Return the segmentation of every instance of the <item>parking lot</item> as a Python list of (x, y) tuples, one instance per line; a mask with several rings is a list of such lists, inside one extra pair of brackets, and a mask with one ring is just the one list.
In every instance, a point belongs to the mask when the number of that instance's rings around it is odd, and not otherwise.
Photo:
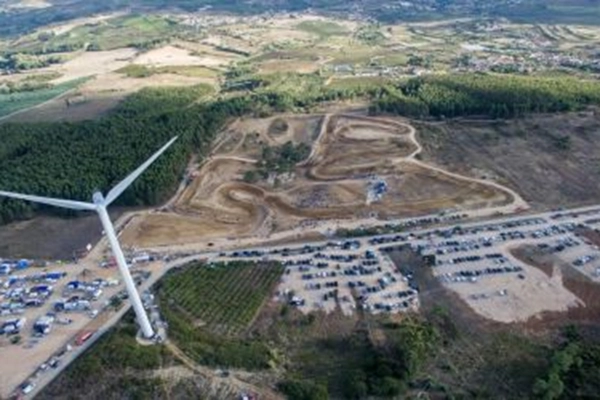
[[(25, 260), (0, 260), (0, 360), (0, 397), (8, 397), (14, 387), (20, 386), (20, 392), (24, 394), (34, 390), (38, 378), (58, 368), (74, 347), (83, 344), (103, 322), (107, 316), (105, 310), (112, 309), (111, 304), (117, 296), (124, 297), (117, 270), (109, 265), (104, 266), (85, 264), (44, 263)], [(133, 268), (135, 278), (141, 282), (146, 274), (141, 270), (136, 272)]]
[(600, 252), (598, 248), (576, 232), (576, 228), (600, 229), (600, 207), (589, 207), (573, 211), (555, 211), (532, 216), (505, 218), (490, 222), (462, 224), (444, 228), (416, 230), (398, 234), (378, 235), (356, 239), (323, 242), (304, 246), (236, 251), (218, 254), (220, 259), (265, 259), (282, 261), (287, 268), (279, 290), (279, 300), (288, 302), (305, 312), (318, 309), (330, 312), (339, 306), (344, 313), (352, 313), (358, 306), (370, 312), (395, 312), (418, 309), (418, 286), (412, 280), (410, 268), (393, 265), (385, 254), (391, 250), (408, 245), (422, 256), (434, 260), (431, 271), (445, 286), (454, 291), (477, 312), (487, 318), (502, 322), (522, 321), (546, 311), (562, 311), (582, 304), (580, 300), (563, 286), (559, 267), (550, 277), (542, 271), (515, 258), (510, 251), (524, 245), (532, 245), (549, 254), (595, 281), (600, 281)]

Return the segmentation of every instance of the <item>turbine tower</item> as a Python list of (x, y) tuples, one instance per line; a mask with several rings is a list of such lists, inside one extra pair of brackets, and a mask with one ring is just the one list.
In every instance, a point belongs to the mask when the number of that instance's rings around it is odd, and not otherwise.
[(130, 273), (123, 253), (117, 238), (113, 225), (107, 212), (107, 207), (113, 202), (163, 153), (178, 139), (174, 137), (153, 155), (122, 181), (109, 191), (105, 198), (100, 191), (93, 193), (93, 203), (51, 198), (0, 191), (0, 196), (23, 200), (69, 209), (94, 211), (98, 213), (103, 227), (118, 265), (120, 272), (125, 283), (128, 295), (131, 300), (137, 319), (139, 325), (145, 338), (153, 338), (154, 332)]

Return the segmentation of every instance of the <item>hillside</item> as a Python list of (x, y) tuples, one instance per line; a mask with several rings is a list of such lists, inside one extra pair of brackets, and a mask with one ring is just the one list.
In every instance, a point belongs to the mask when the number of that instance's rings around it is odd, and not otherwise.
[(566, 23), (598, 25), (598, 0), (583, 0), (577, 1), (553, 0), (481, 1), (475, 2), (467, 0), (417, 0), (380, 2), (371, 0), (365, 1), (353, 0), (347, 1), (297, 0), (261, 0), (257, 1), (229, 0), (220, 1), (210, 0), (138, 0), (130, 2), (121, 0), (114, 0), (92, 3), (80, 0), (54, 0), (35, 2), (12, 0), (5, 0), (0, 5), (0, 36), (20, 34), (48, 24), (62, 22), (95, 14), (113, 12), (125, 9), (136, 11), (153, 11), (178, 9), (188, 12), (209, 9), (213, 11), (244, 15), (279, 12), (301, 12), (310, 10), (318, 13), (363, 19), (371, 18), (383, 22), (438, 20), (445, 18), (486, 17), (505, 17), (522, 22)]

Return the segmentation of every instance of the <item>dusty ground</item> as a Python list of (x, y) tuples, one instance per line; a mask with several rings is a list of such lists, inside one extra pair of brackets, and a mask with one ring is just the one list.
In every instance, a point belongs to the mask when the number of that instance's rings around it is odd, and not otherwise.
[(567, 312), (547, 312), (538, 320), (527, 321), (526, 327), (534, 329), (545, 329), (549, 330), (555, 327), (560, 327), (570, 323), (582, 326), (585, 331), (590, 332), (597, 337), (600, 333), (599, 323), (600, 319), (600, 285), (581, 273), (558, 257), (544, 252), (534, 246), (523, 246), (512, 251), (515, 257), (538, 269), (552, 278), (559, 277), (566, 288), (577, 296), (580, 300), (579, 306), (570, 308)]
[(83, 77), (108, 73), (126, 66), (133, 58), (137, 54), (137, 50), (130, 48), (124, 48), (110, 51), (86, 52), (82, 52), (65, 63), (51, 66), (40, 70), (46, 72), (58, 72), (63, 75), (52, 82), (59, 83)]
[(206, 55), (195, 56), (190, 53), (190, 51), (183, 48), (169, 45), (161, 48), (151, 50), (141, 54), (134, 59), (132, 63), (157, 67), (168, 66), (178, 66), (182, 65), (189, 66), (206, 66), (208, 67), (219, 66), (227, 63), (228, 61), (214, 56)]
[[(477, 285), (470, 282), (464, 282), (446, 283), (447, 287), (454, 291), (474, 310), (480, 315), (491, 320), (506, 323), (523, 322), (538, 318), (545, 312), (564, 312), (582, 305), (581, 300), (563, 285), (562, 274), (558, 271), (550, 276), (537, 268), (526, 263), (521, 263), (511, 255), (504, 253), (512, 264), (522, 266), (524, 279), (520, 279), (513, 274), (489, 276), (483, 277)], [(464, 265), (452, 266), (434, 267), (434, 275), (439, 277), (446, 273), (464, 269)], [(474, 298), (483, 295), (487, 296), (484, 298)]]
[[(514, 189), (534, 207), (542, 208), (579, 205), (597, 201), (600, 195), (600, 182), (597, 177), (600, 160), (600, 113), (598, 111), (575, 114), (541, 115), (510, 121), (456, 121), (418, 125), (419, 131), (418, 137), (424, 146), (423, 160), (469, 176), (486, 177), (500, 182)], [(568, 148), (562, 149), (559, 142), (562, 136), (569, 136)]]
[[(382, 219), (405, 217), (452, 209), (475, 209), (505, 205), (514, 202), (518, 195), (497, 185), (450, 173), (438, 168), (433, 168), (415, 158), (421, 149), (412, 127), (402, 120), (326, 114), (309, 116), (282, 116), (266, 119), (246, 119), (235, 122), (225, 130), (217, 141), (212, 155), (197, 172), (194, 180), (178, 199), (171, 209), (145, 215), (136, 219), (124, 233), (123, 241), (140, 246), (156, 246), (174, 243), (189, 243), (228, 237), (267, 237), (271, 234), (292, 229), (315, 220), (356, 219), (375, 217)], [(311, 144), (311, 153), (307, 160), (297, 165), (292, 173), (280, 176), (277, 183), (273, 180), (245, 183), (241, 178), (245, 172), (254, 168), (264, 145), (280, 145), (289, 142)], [(389, 189), (380, 201), (367, 202), (368, 185), (373, 176), (379, 176), (387, 182)], [(283, 122), (284, 129), (274, 129)]]
[[(100, 239), (102, 230), (97, 215), (89, 215), (66, 219), (57, 217), (45, 216), (39, 216), (29, 220), (0, 226), (0, 257), (13, 258), (27, 258), (53, 260), (68, 260), (72, 259), (74, 252), (82, 250), (89, 244), (94, 244)], [(123, 213), (118, 209), (113, 209), (110, 214), (114, 221)]]

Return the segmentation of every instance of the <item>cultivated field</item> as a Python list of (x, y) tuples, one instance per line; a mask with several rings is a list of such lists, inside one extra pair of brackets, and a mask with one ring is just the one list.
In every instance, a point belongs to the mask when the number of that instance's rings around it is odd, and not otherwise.
[[(237, 78), (276, 80), (279, 74), (303, 74), (302, 79), (320, 77), (319, 86), (350, 87), (380, 83), (425, 74), (473, 72), (506, 72), (553, 73), (559, 68), (564, 74), (598, 74), (597, 58), (593, 51), (600, 43), (600, 31), (596, 26), (529, 24), (518, 24), (499, 19), (456, 19), (426, 23), (406, 23), (399, 25), (384, 25), (304, 14), (263, 16), (253, 16), (242, 19), (234, 16), (183, 13), (165, 16), (114, 14), (78, 19), (62, 24), (54, 25), (0, 44), (0, 50), (16, 52), (28, 63), (40, 62), (49, 57), (59, 57), (63, 61), (43, 68), (23, 69), (18, 74), (3, 76), (2, 81), (21, 81), (28, 77), (50, 72), (62, 74), (52, 82), (61, 83), (82, 77), (97, 76), (98, 85), (83, 89), (84, 103), (70, 110), (60, 106), (66, 99), (60, 98), (36, 109), (40, 113), (27, 113), (17, 120), (78, 120), (98, 117), (115, 106), (124, 96), (141, 87), (170, 84), (188, 84), (175, 79), (170, 75), (181, 75), (219, 87), (232, 70), (244, 70)], [(152, 70), (136, 83), (115, 76), (115, 71), (132, 66), (143, 66)], [(291, 91), (308, 89), (292, 80), (288, 86), (278, 85), (278, 89)]]
[(201, 265), (188, 266), (185, 270), (175, 272), (165, 278), (159, 291), (162, 300), (177, 311), (192, 319), (194, 325), (221, 335), (235, 335), (244, 331), (250, 324), (282, 274), (283, 268), (274, 263), (258, 266), (250, 264), (236, 263), (229, 264)]

